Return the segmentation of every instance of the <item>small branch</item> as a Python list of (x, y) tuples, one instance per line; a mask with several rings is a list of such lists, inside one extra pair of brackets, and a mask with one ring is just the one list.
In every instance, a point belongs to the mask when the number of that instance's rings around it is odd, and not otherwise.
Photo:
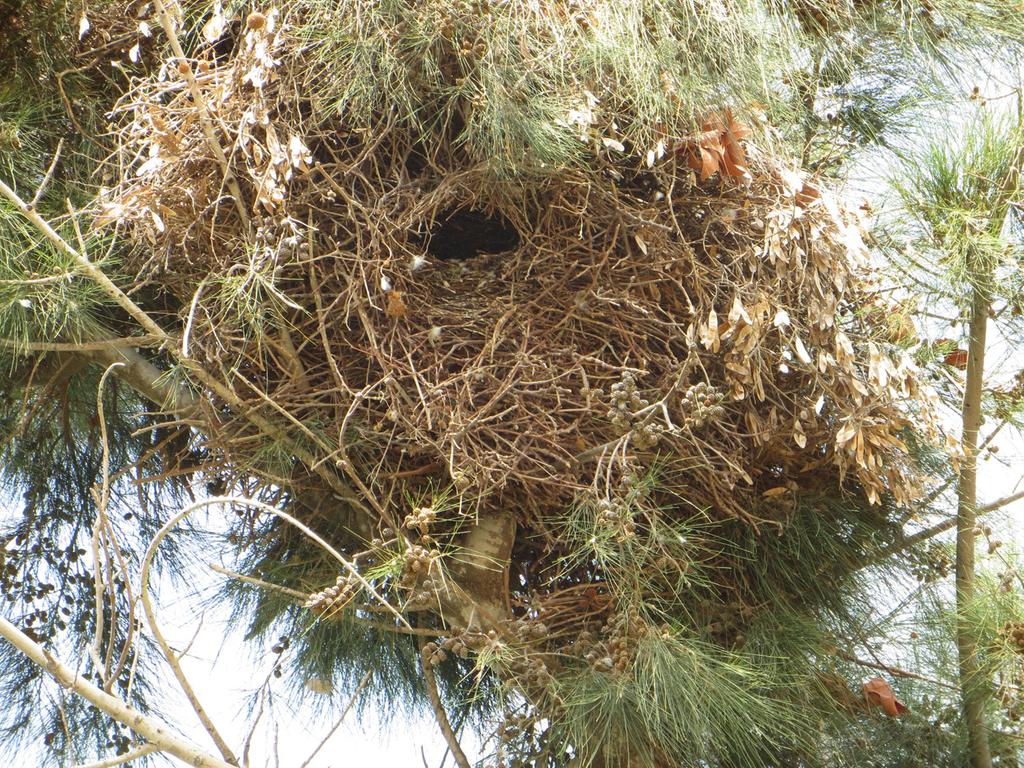
[(163, 537), (183, 519), (193, 512), (199, 509), (220, 504), (229, 505), (235, 504), (252, 507), (278, 517), (293, 525), (335, 558), (352, 577), (374, 598), (404, 626), (411, 628), (405, 617), (373, 587), (351, 562), (344, 557), (332, 546), (302, 522), (289, 514), (257, 500), (233, 496), (216, 496), (197, 501), (186, 507), (168, 522), (159, 530), (150, 544), (143, 561), (142, 576), (144, 586), (148, 581), (148, 571), (156, 550)]
[[(229, 578), (284, 594), (294, 598), (301, 604), (308, 600), (309, 594), (259, 579), (243, 575), (210, 562), (209, 567), (216, 572)], [(385, 624), (356, 616), (347, 616), (345, 620), (380, 631), (402, 634), (420, 635), (430, 637), (435, 637), (439, 634), (439, 630)], [(325, 618), (331, 619), (333, 615)]]
[(936, 488), (924, 499), (916, 503), (912, 506), (902, 515), (899, 521), (901, 526), (922, 510), (927, 510), (934, 501), (953, 485), (955, 481), (955, 476), (944, 481), (940, 486)]
[[(343, 499), (361, 508), (365, 508), (353, 489), (344, 484), (339, 476), (321, 465), (313, 454), (293, 440), (285, 431), (254, 411), (231, 388), (208, 372), (205, 368), (185, 355), (169, 334), (165, 331), (82, 252), (74, 248), (55, 231), (47, 221), (31, 208), (4, 182), (0, 180), (0, 192), (58, 248), (72, 257), (86, 275), (92, 279), (150, 335), (156, 338), (172, 357), (208, 388), (264, 434), (285, 444), (296, 458), (320, 476)], [(118, 354), (139, 371), (138, 375), (127, 381), (132, 387), (138, 384), (144, 388), (136, 390), (158, 403), (168, 402), (161, 397), (177, 390), (160, 386), (161, 372), (132, 349), (117, 350), (107, 348), (96, 353), (98, 359), (113, 362)], [(159, 8), (170, 23), (165, 6), (160, 2)], [(349, 475), (354, 473), (349, 466)]]
[[(956, 527), (957, 517), (953, 517), (913, 534), (879, 552), (872, 559), (873, 563), (885, 557), (905, 550), (922, 542), (935, 537)], [(1023, 490), (978, 507), (976, 514), (980, 516), (996, 511), (1008, 505), (1024, 498), (1024, 490)]]
[(106, 714), (130, 728), (141, 736), (158, 751), (165, 752), (178, 758), (194, 768), (234, 768), (220, 759), (205, 752), (190, 742), (173, 734), (167, 725), (145, 715), (118, 698), (98, 688), (68, 668), (5, 618), (0, 616), (0, 635), (65, 688), (81, 696)]
[(426, 651), (426, 642), (421, 638), (418, 642), (420, 650), (420, 660), (427, 691), (436, 719), (455, 761), (460, 768), (473, 768), (462, 749), (452, 728), (441, 701), (436, 679)]
[(73, 768), (111, 768), (145, 756), (154, 752), (159, 751), (157, 747), (151, 744), (143, 744), (121, 755), (119, 755), (86, 764), (79, 764)]
[(917, 679), (934, 685), (952, 690), (958, 690), (958, 686), (936, 679), (928, 677), (896, 667), (877, 662), (873, 662), (861, 659), (845, 652), (837, 650), (835, 653), (836, 656), (847, 661), (864, 667), (886, 672), (894, 677), (901, 678)]
[(60, 250), (72, 257), (86, 275), (100, 285), (109, 296), (150, 334), (165, 341), (168, 337), (167, 333), (156, 324), (154, 320), (122, 291), (112, 280), (83, 253), (74, 248), (55, 231), (46, 219), (26, 203), (4, 182), (0, 180), (0, 192), (52, 243)]
[(1024, 490), (1011, 494), (984, 505), (978, 508), (977, 515), (986, 514), (997, 510), (1021, 499), (1024, 499)]
[(418, 636), (435, 638), (444, 632), (442, 630), (416, 627), (410, 627), (389, 625), (356, 616), (348, 616), (345, 620), (373, 629), (377, 631), (401, 634), (417, 635)]
[(978, 448), (979, 454), (988, 446), (1010, 422), (1008, 418), (1004, 418), (1000, 422), (984, 440), (980, 444)]

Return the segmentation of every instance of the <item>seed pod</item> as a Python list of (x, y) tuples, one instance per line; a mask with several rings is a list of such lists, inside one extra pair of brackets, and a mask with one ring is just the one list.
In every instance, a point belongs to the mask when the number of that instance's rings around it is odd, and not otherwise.
[(266, 27), (267, 19), (265, 15), (257, 11), (253, 11), (246, 17), (246, 25), (248, 29), (256, 31), (260, 30)]

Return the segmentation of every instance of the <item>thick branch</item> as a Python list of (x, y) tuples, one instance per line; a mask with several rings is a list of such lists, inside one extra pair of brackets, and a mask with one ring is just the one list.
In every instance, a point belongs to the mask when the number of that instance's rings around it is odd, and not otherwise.
[(25, 352), (64, 352), (81, 353), (101, 351), (117, 348), (139, 348), (160, 346), (163, 342), (159, 339), (150, 335), (134, 336), (103, 339), (91, 339), (78, 342), (25, 342), (8, 339), (0, 339), (0, 347)]
[(180, 417), (186, 418), (194, 413), (198, 404), (197, 398), (189, 388), (171, 380), (168, 376), (134, 349), (114, 346), (89, 351), (88, 356), (90, 360), (107, 367), (115, 363), (121, 363), (114, 370), (115, 375), (138, 393), (158, 406)]
[(508, 568), (516, 531), (516, 521), (510, 513), (482, 516), (477, 523), (463, 538), (457, 561), (452, 570), (460, 586), (471, 600), (470, 604), (463, 603), (456, 607), (465, 626), (469, 628), (475, 622), (479, 624), (484, 618), (492, 625), (508, 615)]
[(420, 653), (420, 660), (425, 682), (425, 686), (438, 724), (453, 756), (459, 768), (471, 768), (471, 764), (464, 753), (452, 728), (442, 703), (436, 679), (426, 647), (426, 643), (421, 637), (419, 641)]

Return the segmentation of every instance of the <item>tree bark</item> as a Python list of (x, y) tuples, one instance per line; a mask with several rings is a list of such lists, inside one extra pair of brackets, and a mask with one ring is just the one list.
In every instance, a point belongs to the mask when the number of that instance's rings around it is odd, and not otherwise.
[(139, 353), (136, 349), (112, 346), (82, 353), (90, 360), (104, 366), (117, 365), (113, 373), (138, 393), (159, 407), (182, 418), (187, 418), (195, 415), (198, 408), (198, 399), (187, 387), (175, 384), (159, 369)]
[(966, 613), (974, 594), (977, 508), (977, 466), (978, 438), (982, 420), (982, 400), (987, 326), (991, 301), (988, 275), (975, 275), (978, 282), (974, 285), (969, 326), (970, 333), (965, 392), (962, 411), (962, 444), (964, 455), (957, 488), (958, 498), (955, 583), (957, 610), (957, 642), (963, 715), (969, 743), (971, 768), (991, 768), (992, 764), (984, 713), (986, 695), (977, 655), (978, 650)]
[[(955, 580), (957, 608), (957, 638), (960, 683), (963, 701), (963, 715), (968, 734), (971, 768), (991, 768), (992, 760), (984, 714), (987, 681), (981, 678), (976, 645), (967, 620), (966, 608), (973, 597), (975, 581), (975, 543), (978, 508), (977, 497), (977, 471), (978, 439), (981, 426), (987, 328), (994, 289), (994, 266), (969, 262), (969, 273), (972, 279), (972, 300), (969, 319), (968, 363), (962, 412), (963, 423), (962, 442), (964, 457), (957, 489), (958, 501)], [(1019, 190), (1020, 166), (1024, 156), (1024, 142), (1016, 147), (998, 187), (998, 196), (989, 227), (990, 234), (998, 235), (1002, 232), (1012, 196)], [(1022, 115), (1019, 101), (1018, 108), (1019, 121)]]
[(465, 627), (495, 625), (509, 616), (508, 569), (516, 531), (516, 522), (513, 514), (505, 512), (480, 518), (476, 525), (465, 534), (461, 543), (461, 550), (451, 570), (458, 585), (470, 599), (470, 603), (453, 606)]

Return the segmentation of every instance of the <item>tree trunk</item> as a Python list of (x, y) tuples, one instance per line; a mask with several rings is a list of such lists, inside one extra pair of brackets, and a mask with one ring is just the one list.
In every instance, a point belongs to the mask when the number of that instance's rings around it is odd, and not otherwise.
[(970, 765), (974, 768), (991, 768), (992, 764), (984, 713), (986, 695), (977, 657), (977, 647), (965, 612), (974, 594), (977, 503), (977, 446), (982, 417), (981, 412), (987, 326), (990, 306), (990, 289), (987, 275), (977, 275), (978, 283), (974, 286), (969, 326), (970, 334), (965, 392), (962, 411), (963, 427), (962, 432), (963, 462), (959, 476), (955, 579), (957, 612), (957, 640), (963, 715), (969, 743)]
[(470, 600), (453, 606), (464, 627), (475, 625), (479, 627), (493, 626), (509, 616), (508, 567), (516, 531), (516, 521), (512, 514), (507, 513), (482, 516), (477, 524), (466, 533), (461, 543), (461, 550), (452, 568), (452, 573), (458, 585)]

